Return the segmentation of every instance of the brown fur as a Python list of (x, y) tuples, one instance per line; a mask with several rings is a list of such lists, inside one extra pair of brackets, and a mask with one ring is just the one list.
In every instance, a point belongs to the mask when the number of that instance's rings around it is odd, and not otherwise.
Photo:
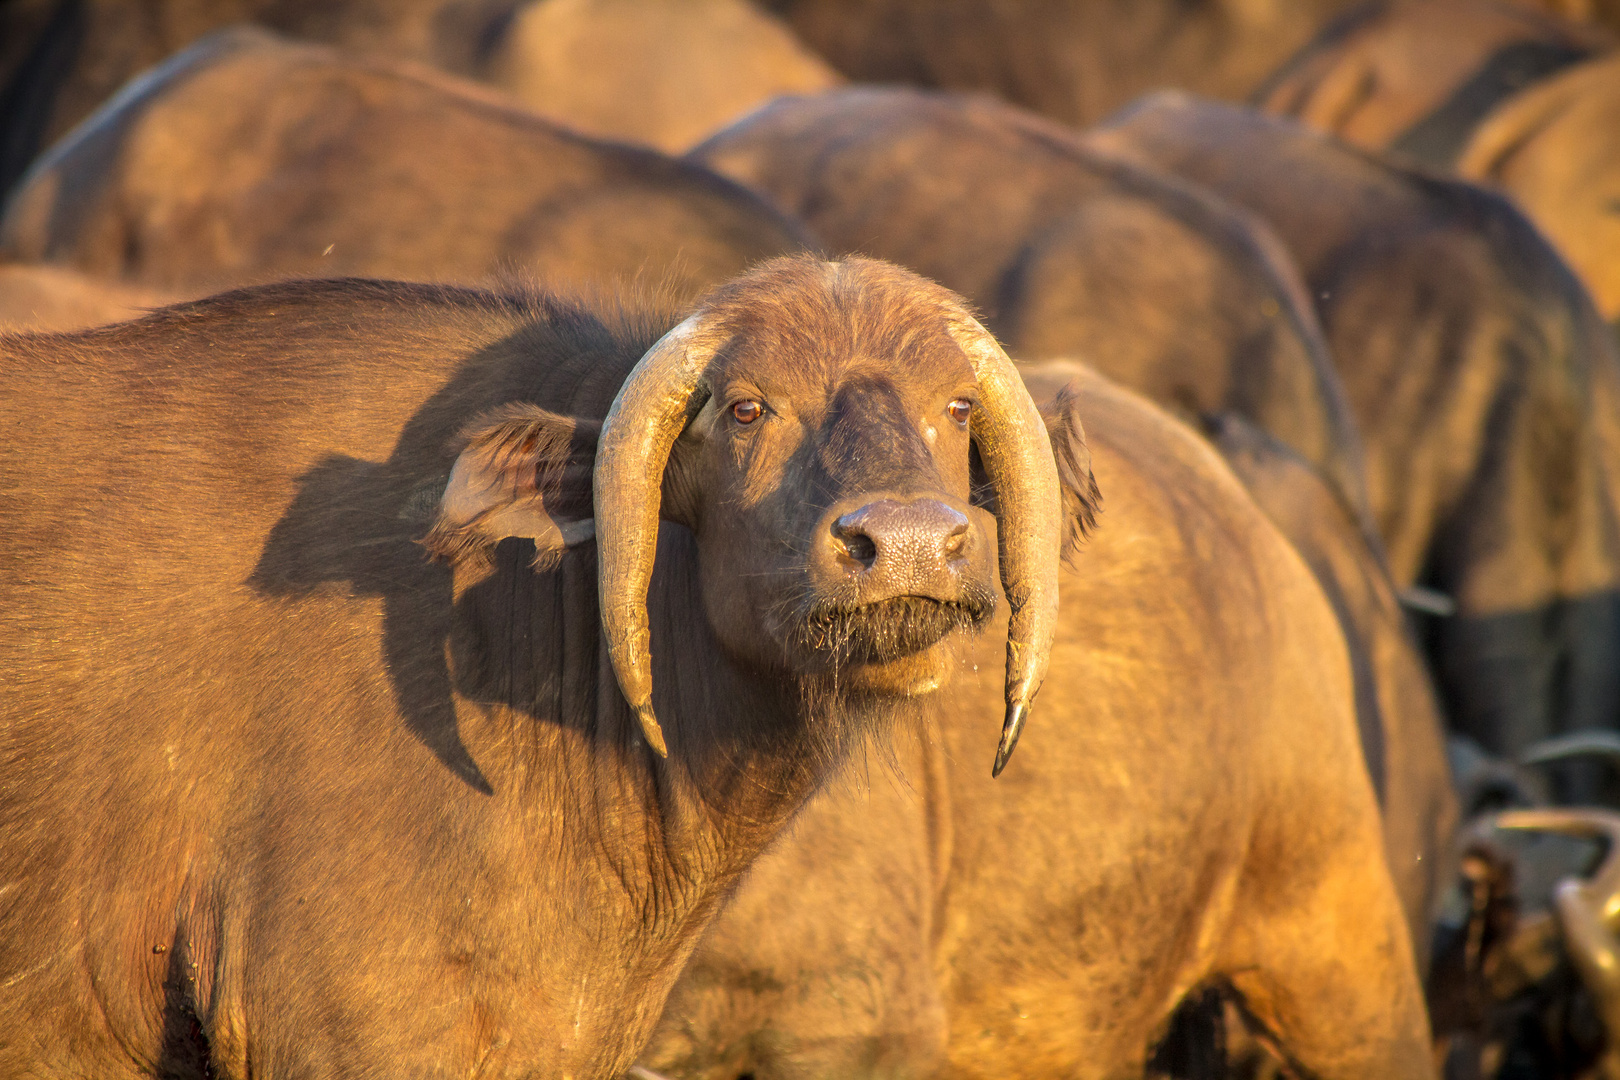
[(1612, 0), (1536, 0), (1537, 6), (1567, 18), (1579, 19), (1605, 27), (1613, 32), (1620, 32), (1620, 4)]
[(1577, 282), (1525, 219), (1506, 201), (1468, 185), (1422, 176), (1382, 163), (1292, 124), (1209, 102), (1165, 94), (1149, 99), (1092, 137), (1213, 187), (1267, 219), (1290, 246), (1309, 281), (1366, 442), (1370, 496), (1397, 585), (1422, 581), (1455, 596), (1459, 615), (1436, 626), (1438, 673), (1453, 722), (1497, 753), (1514, 754), (1537, 738), (1578, 727), (1611, 727), (1620, 714), (1620, 532), (1616, 514), (1617, 471), (1608, 402), (1614, 400), (1615, 343)]
[(1253, 100), (1264, 112), (1292, 118), (1363, 148), (1382, 151), (1394, 148), (1435, 169), (1450, 168), (1474, 127), (1502, 99), (1561, 68), (1613, 47), (1613, 38), (1602, 30), (1501, 0), (1379, 0), (1354, 9), (1328, 27), (1266, 83)]
[(1074, 355), (1154, 399), (1191, 412), (1237, 411), (1298, 449), (1338, 485), (1352, 506), (1363, 506), (1359, 442), (1309, 302), (1280, 244), (1249, 216), (1172, 177), (1085, 147), (1072, 131), (1021, 110), (984, 99), (895, 89), (863, 88), (774, 103), (700, 145), (689, 155), (758, 189), (804, 221), (831, 248), (889, 257), (965, 294), (984, 310), (987, 323), (1022, 360)]
[(0, 194), (12, 186), (32, 159), (62, 137), (144, 69), (160, 63), (207, 34), (238, 23), (254, 22), (267, 29), (359, 53), (377, 53), (430, 64), (461, 74), (473, 74), (487, 58), (486, 49), (518, 7), (518, 0), (109, 0), (24, 0), (0, 5), (0, 141)]
[(1058, 406), (1083, 423), (1108, 508), (1062, 587), (1061, 627), (1050, 674), (1017, 756), (997, 781), (983, 763), (996, 738), (981, 722), (1001, 704), (999, 634), (985, 633), (972, 655), (977, 669), (939, 697), (924, 730), (900, 734), (889, 757), (874, 754), (865, 774), (824, 790), (747, 878), (686, 969), (642, 1062), (671, 1078), (1139, 1076), (1178, 1002), (1209, 984), (1231, 985), (1301, 1074), (1321, 1078), (1431, 1075), (1423, 1008), (1358, 742), (1340, 629), (1309, 572), (1202, 440), (1139, 398), (1086, 371), (1065, 390)]
[(172, 302), (175, 298), (160, 292), (94, 278), (65, 269), (36, 265), (0, 264), (0, 332), (57, 332), (73, 330), (136, 318), (149, 310)]
[(524, 111), (473, 84), (384, 61), (344, 60), (334, 50), (289, 42), (242, 28), (205, 39), (151, 73), (38, 163), (0, 221), (0, 248), (19, 259), (50, 262), (156, 287), (198, 290), (281, 276), (357, 274), (469, 282), (512, 270), (575, 289), (637, 278), (686, 300), (762, 258), (805, 246), (801, 230), (752, 195), (705, 170), (644, 150), (584, 138)]
[(642, 142), (676, 154), (752, 108), (780, 94), (820, 92), (843, 81), (827, 64), (797, 41), (786, 27), (745, 0), (541, 0), (519, 10), (486, 66), (488, 81), (537, 112), (597, 136)]
[(1457, 165), (1460, 175), (1505, 189), (1568, 259), (1608, 319), (1620, 322), (1620, 133), (1620, 57), (1609, 56), (1575, 67), (1510, 99), (1489, 116), (1466, 147)]
[(1256, 502), (1301, 555), (1321, 585), (1343, 631), (1349, 649), (1363, 752), (1381, 805), (1386, 855), (1421, 967), (1428, 965), (1430, 936), (1441, 899), (1454, 880), (1453, 836), (1460, 819), (1447, 761), (1443, 717), (1424, 659), (1378, 549), (1372, 546), (1332, 492), (1303, 460), (1238, 418), (1224, 415), (1214, 422), (1210, 435)]
[(1177, 86), (1222, 97), (1242, 98), (1332, 16), (1355, 0), (1295, 0), (1285, 3), (1251, 3), (1244, 0), (1134, 0), (1128, 6), (1097, 0), (1052, 3), (1047, 0), (767, 0), (766, 6), (782, 15), (806, 42), (853, 80), (986, 92), (1069, 123), (1092, 123), (1137, 95), (1161, 86)]

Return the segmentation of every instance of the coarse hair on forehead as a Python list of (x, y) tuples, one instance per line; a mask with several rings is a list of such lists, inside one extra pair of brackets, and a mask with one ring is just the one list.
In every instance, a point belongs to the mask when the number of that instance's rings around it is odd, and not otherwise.
[(767, 354), (796, 370), (810, 372), (841, 364), (855, 357), (920, 359), (931, 354), (955, 357), (964, 355), (948, 331), (951, 322), (969, 319), (972, 311), (961, 297), (937, 283), (889, 262), (856, 256), (830, 261), (805, 254), (773, 259), (711, 292), (701, 305), (706, 326), (717, 338), (746, 340), (749, 354)]

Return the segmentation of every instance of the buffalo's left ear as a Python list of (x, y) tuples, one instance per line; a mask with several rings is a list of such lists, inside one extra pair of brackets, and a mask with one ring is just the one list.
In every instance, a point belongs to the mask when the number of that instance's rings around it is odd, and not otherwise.
[(592, 478), (600, 422), (555, 414), (532, 404), (514, 403), (485, 414), (464, 428), (458, 439), (462, 445), (430, 532), (421, 541), (436, 558), (455, 563), (489, 564), (492, 549), (506, 537), (526, 537), (535, 540), (535, 569), (552, 568), (567, 548), (593, 537)]
[[(1054, 398), (1039, 407), (1054, 453), (1063, 505), (1064, 521), (1061, 556), (1071, 567), (1075, 566), (1080, 547), (1095, 525), (1103, 502), (1091, 468), (1091, 457), (1078, 411), (1080, 398), (1077, 380), (1062, 387)], [(985, 472), (975, 444), (970, 451), (971, 498), (974, 504), (994, 514), (997, 510), (994, 489)]]
[(1065, 524), (1061, 556), (1071, 567), (1075, 566), (1080, 547), (1096, 523), (1103, 501), (1092, 471), (1091, 458), (1079, 412), (1080, 396), (1076, 383), (1072, 382), (1060, 390), (1055, 398), (1040, 407), (1054, 453), (1063, 500)]

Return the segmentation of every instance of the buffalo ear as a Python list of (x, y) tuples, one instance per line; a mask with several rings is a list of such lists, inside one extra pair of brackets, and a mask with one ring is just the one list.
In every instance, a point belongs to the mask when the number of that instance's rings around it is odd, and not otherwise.
[[(1064, 514), (1061, 556), (1071, 567), (1075, 567), (1079, 549), (1094, 526), (1103, 501), (1091, 469), (1091, 457), (1078, 411), (1080, 398), (1077, 381), (1063, 387), (1053, 400), (1041, 405), (1039, 410), (1046, 426), (1056, 462)], [(998, 513), (994, 491), (974, 443), (970, 450), (971, 502), (993, 514)]]
[(536, 570), (553, 568), (567, 548), (593, 537), (592, 478), (600, 422), (555, 414), (529, 403), (512, 403), (481, 416), (463, 429), (457, 440), (461, 447), (431, 530), (421, 542), (437, 560), (488, 566), (493, 548), (508, 536), (534, 539)]
[(1072, 568), (1077, 565), (1078, 552), (1084, 540), (1095, 527), (1102, 505), (1102, 498), (1091, 468), (1091, 456), (1079, 414), (1081, 396), (1076, 383), (1072, 382), (1060, 390), (1055, 398), (1039, 407), (1046, 425), (1056, 463), (1063, 502), (1065, 524), (1061, 556)]

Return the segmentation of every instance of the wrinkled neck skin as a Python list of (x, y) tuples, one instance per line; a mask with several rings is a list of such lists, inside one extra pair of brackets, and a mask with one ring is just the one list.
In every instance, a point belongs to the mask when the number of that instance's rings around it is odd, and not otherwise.
[[(543, 895), (607, 914), (595, 933), (621, 945), (594, 1005), (584, 988), (571, 1040), (592, 1058), (557, 1064), (577, 1077), (623, 1070), (649, 1035), (671, 986), (705, 926), (744, 871), (870, 733), (882, 734), (898, 723), (920, 723), (932, 694), (914, 699), (854, 695), (837, 687), (834, 678), (750, 668), (723, 652), (704, 614), (697, 542), (684, 527), (664, 523), (649, 597), (655, 701), (670, 751), (667, 760), (653, 754), (619, 691), (598, 626), (593, 543), (571, 550), (554, 572), (535, 573), (528, 542), (506, 541), (498, 550), (493, 571), (455, 574), (455, 620), (448, 650), (463, 740), (496, 792), (515, 782), (517, 802), (535, 808), (539, 843), (572, 853)], [(971, 632), (957, 631), (941, 646), (965, 657)], [(479, 665), (468, 658), (491, 655), (512, 659)], [(626, 1018), (626, 992), (639, 998)], [(599, 956), (578, 960), (601, 968)]]

